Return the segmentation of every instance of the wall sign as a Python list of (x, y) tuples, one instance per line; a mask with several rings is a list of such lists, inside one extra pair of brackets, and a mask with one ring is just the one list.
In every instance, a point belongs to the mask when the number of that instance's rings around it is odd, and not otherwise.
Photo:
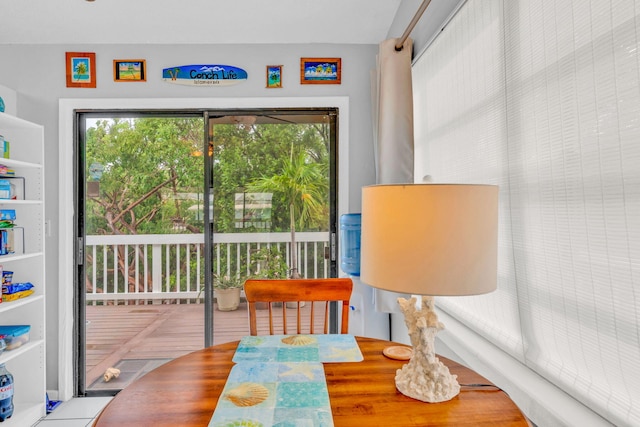
[(163, 69), (163, 80), (169, 83), (184, 85), (205, 86), (226, 86), (236, 84), (247, 80), (248, 75), (245, 70), (237, 67), (226, 65), (186, 65), (182, 66), (177, 66)]

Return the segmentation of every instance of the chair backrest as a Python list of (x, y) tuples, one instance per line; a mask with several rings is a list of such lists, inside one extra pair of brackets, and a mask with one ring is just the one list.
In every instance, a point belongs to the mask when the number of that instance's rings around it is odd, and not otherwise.
[[(257, 303), (266, 303), (268, 311), (269, 334), (316, 333), (328, 333), (329, 319), (329, 303), (336, 301), (341, 314), (340, 333), (344, 334), (348, 333), (349, 303), (353, 285), (352, 280), (348, 278), (329, 278), (327, 279), (247, 279), (244, 285), (244, 289), (249, 309), (250, 335), (258, 335), (257, 321), (259, 316), (257, 308)], [(274, 307), (275, 303), (281, 303), (282, 316), (274, 316)], [(322, 332), (316, 332), (315, 320), (322, 320)], [(296, 324), (296, 332), (288, 331), (287, 322)], [(322, 307), (322, 312), (316, 311), (316, 306)], [(295, 307), (295, 312), (286, 306)]]

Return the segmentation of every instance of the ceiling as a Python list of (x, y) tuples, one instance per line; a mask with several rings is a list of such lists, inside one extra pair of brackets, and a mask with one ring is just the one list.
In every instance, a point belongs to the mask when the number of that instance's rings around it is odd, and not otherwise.
[[(268, 43), (279, 44), (300, 43), (377, 44), (386, 38), (402, 0), (94, 0), (9, 0), (0, 2), (0, 44), (243, 44)], [(402, 34), (391, 34), (393, 38)]]

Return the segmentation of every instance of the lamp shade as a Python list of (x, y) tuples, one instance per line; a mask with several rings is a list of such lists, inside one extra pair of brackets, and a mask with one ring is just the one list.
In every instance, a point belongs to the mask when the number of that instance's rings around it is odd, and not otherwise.
[(361, 275), (362, 282), (381, 289), (403, 293), (438, 296), (471, 295), (486, 293), (495, 290), (497, 286), (498, 187), (490, 185), (440, 184), (394, 184), (363, 187), (362, 196)]

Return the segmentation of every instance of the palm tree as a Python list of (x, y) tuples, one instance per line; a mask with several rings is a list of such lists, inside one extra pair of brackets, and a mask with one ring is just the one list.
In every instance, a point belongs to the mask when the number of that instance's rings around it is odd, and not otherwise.
[(79, 75), (83, 75), (87, 73), (87, 64), (84, 62), (79, 62), (76, 66), (76, 73)]
[(285, 160), (281, 174), (270, 177), (264, 177), (256, 179), (248, 185), (248, 192), (262, 192), (281, 193), (289, 203), (291, 242), (291, 278), (300, 278), (297, 265), (296, 243), (295, 239), (296, 223), (301, 227), (317, 215), (321, 214), (328, 187), (328, 178), (321, 163), (309, 162), (305, 153), (301, 152), (296, 157), (292, 153), (289, 159)]

